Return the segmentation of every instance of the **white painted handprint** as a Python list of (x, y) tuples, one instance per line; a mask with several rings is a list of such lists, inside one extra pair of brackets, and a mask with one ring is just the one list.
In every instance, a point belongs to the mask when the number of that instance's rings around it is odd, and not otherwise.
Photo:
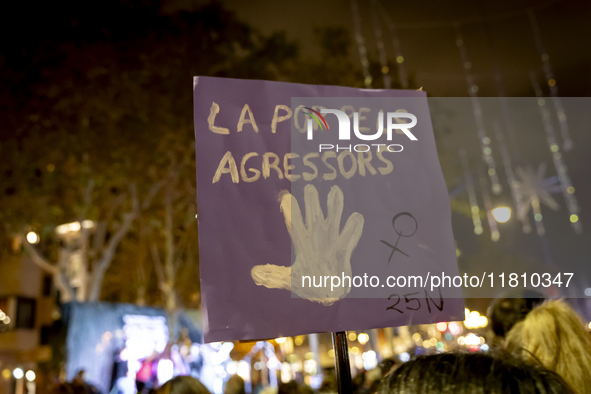
[(306, 216), (305, 226), (297, 199), (287, 191), (282, 192), (279, 197), (280, 207), (293, 243), (296, 259), (291, 267), (279, 266), (270, 264), (254, 266), (250, 274), (257, 285), (269, 288), (290, 290), (301, 297), (328, 306), (345, 297), (350, 292), (350, 282), (331, 290), (330, 279), (327, 286), (317, 287), (307, 285), (310, 282), (306, 278), (306, 286), (302, 286), (302, 276), (316, 277), (335, 276), (342, 277), (343, 275), (352, 277), (350, 257), (362, 234), (364, 221), (363, 215), (357, 212), (350, 215), (342, 231), (339, 231), (344, 202), (342, 190), (336, 185), (331, 188), (327, 200), (327, 216), (325, 220), (320, 204), (317, 189), (309, 183), (304, 190), (304, 197)]

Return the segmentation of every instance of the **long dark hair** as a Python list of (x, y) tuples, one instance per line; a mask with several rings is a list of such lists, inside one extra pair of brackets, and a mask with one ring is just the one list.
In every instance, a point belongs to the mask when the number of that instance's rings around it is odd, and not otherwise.
[(494, 355), (483, 353), (445, 353), (419, 357), (404, 364), (385, 378), (382, 382), (378, 394), (436, 394), (443, 393), (466, 394), (478, 394), (483, 393), (492, 394), (521, 393), (554, 394), (575, 394), (559, 375), (544, 368), (526, 363), (505, 353), (501, 353)]

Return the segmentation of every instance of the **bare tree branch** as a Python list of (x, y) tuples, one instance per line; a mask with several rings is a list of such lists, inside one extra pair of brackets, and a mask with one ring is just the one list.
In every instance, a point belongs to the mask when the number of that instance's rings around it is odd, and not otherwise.
[(141, 206), (141, 210), (143, 211), (147, 210), (150, 206), (151, 204), (153, 199), (159, 190), (167, 183), (167, 179), (164, 179), (154, 184), (150, 189), (146, 197), (142, 203)]
[(83, 199), (85, 203), (85, 208), (84, 206), (85, 212), (91, 204), (92, 200), (92, 192), (94, 188), (94, 182), (91, 178), (91, 180), (89, 180), (88, 185), (84, 188), (83, 193)]
[(124, 203), (127, 197), (128, 192), (123, 192), (116, 197), (111, 204), (111, 208), (107, 214), (106, 219), (107, 223), (111, 220), (114, 215), (115, 210), (122, 204)]
[(166, 282), (166, 280), (163, 269), (158, 250), (156, 245), (152, 244), (151, 248), (152, 256), (154, 263), (156, 272), (158, 279), (159, 289), (160, 287), (162, 291), (166, 290), (163, 287)]
[(66, 248), (60, 252), (57, 265), (58, 271), (54, 276), (56, 284), (56, 287), (60, 288), (66, 296), (62, 295), (62, 300), (66, 302), (72, 300), (76, 300), (76, 293), (74, 289), (70, 283), (70, 279), (68, 271), (70, 264), (69, 257), (71, 252), (70, 248)]
[(165, 268), (168, 281), (174, 281), (174, 265), (175, 249), (173, 229), (174, 212), (173, 209), (173, 190), (170, 184), (165, 193), (165, 226), (164, 230), (165, 242)]
[(139, 214), (139, 201), (135, 184), (130, 184), (130, 192), (132, 200), (132, 211), (123, 214), (123, 220), (121, 225), (115, 233), (109, 240), (106, 246), (103, 250), (101, 256), (93, 270), (91, 281), (91, 289), (89, 295), (89, 301), (99, 301), (101, 287), (104, 274), (111, 263), (115, 254), (115, 252), (120, 242), (123, 238), (130, 230), (133, 222)]
[(108, 223), (111, 222), (115, 212), (118, 207), (126, 200), (128, 194), (129, 193), (125, 192), (120, 194), (111, 202), (109, 211), (107, 213), (104, 220), (98, 222), (96, 226), (93, 245), (93, 249), (92, 253), (94, 258), (98, 258), (100, 250), (101, 252), (105, 244), (105, 240), (107, 231)]
[(93, 259), (97, 259), (99, 255), (99, 251), (101, 251), (104, 245), (105, 241), (107, 226), (107, 222), (103, 221), (99, 221), (96, 225), (94, 232), (93, 243), (91, 254)]
[(184, 260), (179, 256), (182, 251), (187, 252), (191, 233), (188, 227), (191, 224), (186, 221), (184, 224), (185, 230), (177, 243), (177, 249), (176, 247), (177, 255), (174, 271), (177, 273)]
[(57, 265), (52, 264), (45, 259), (37, 250), (34, 246), (27, 241), (26, 237), (22, 236), (24, 241), (23, 244), (26, 250), (35, 264), (45, 271), (51, 274), (54, 278), (54, 284), (62, 293), (63, 301), (68, 301), (75, 298), (74, 291), (70, 285), (66, 273)]
[(80, 213), (78, 220), (80, 227), (80, 247), (82, 251), (80, 254), (81, 258), (81, 262), (83, 269), (81, 280), (82, 282), (78, 292), (77, 298), (84, 300), (87, 295), (89, 284), (90, 286), (89, 279), (90, 261), (92, 253), (89, 253), (90, 233), (88, 228), (83, 224), (88, 218), (88, 212), (92, 203), (92, 193), (94, 186), (94, 182), (91, 178), (83, 191), (83, 197), (84, 205)]
[(135, 183), (130, 183), (129, 188), (131, 195), (132, 212), (136, 213), (136, 215), (139, 214), (140, 208), (140, 203), (138, 195), (137, 188)]
[(41, 255), (33, 245), (28, 242), (25, 236), (21, 236), (24, 240), (23, 244), (35, 264), (45, 271), (52, 274), (57, 274), (58, 270), (57, 266), (50, 263)]

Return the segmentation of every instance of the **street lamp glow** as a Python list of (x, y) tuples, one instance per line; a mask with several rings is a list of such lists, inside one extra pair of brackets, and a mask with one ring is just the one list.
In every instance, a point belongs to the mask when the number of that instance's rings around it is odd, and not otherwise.
[(511, 217), (511, 209), (508, 207), (498, 207), (493, 209), (491, 213), (496, 221), (500, 223), (504, 223), (508, 221)]
[(363, 345), (369, 341), (369, 335), (365, 333), (360, 333), (357, 338), (358, 342)]
[(286, 341), (286, 337), (279, 337), (281, 338), (276, 338), (276, 340), (275, 341), (280, 344), (285, 342)]
[(469, 329), (485, 328), (488, 324), (488, 317), (480, 315), (479, 311), (471, 311), (466, 308), (465, 313), (466, 319), (465, 317), (464, 325)]
[(26, 372), (25, 376), (27, 380), (31, 382), (35, 380), (36, 376), (35, 372), (31, 370), (30, 370)]
[(20, 368), (15, 368), (13, 371), (13, 375), (15, 379), (21, 379), (24, 375), (24, 373), (22, 369)]
[(26, 236), (27, 241), (31, 244), (35, 244), (39, 242), (39, 237), (35, 232), (31, 231), (32, 232), (28, 232)]
[(87, 229), (93, 229), (96, 227), (96, 223), (91, 220), (84, 220), (81, 222), (78, 221), (64, 224), (57, 226), (55, 230), (58, 234), (63, 235), (67, 234), (71, 232), (75, 233), (81, 230), (82, 228)]

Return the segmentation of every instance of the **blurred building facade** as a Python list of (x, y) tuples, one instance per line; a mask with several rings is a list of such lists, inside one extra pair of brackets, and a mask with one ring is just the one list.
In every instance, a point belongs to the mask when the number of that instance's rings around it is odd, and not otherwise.
[(56, 306), (57, 295), (52, 282), (52, 276), (45, 272), (28, 257), (19, 253), (5, 255), (0, 262), (0, 330), (0, 393), (29, 393), (34, 392), (41, 394), (48, 381), (48, 364), (52, 358), (52, 349), (50, 345), (51, 334), (55, 322), (59, 317), (59, 312)]

